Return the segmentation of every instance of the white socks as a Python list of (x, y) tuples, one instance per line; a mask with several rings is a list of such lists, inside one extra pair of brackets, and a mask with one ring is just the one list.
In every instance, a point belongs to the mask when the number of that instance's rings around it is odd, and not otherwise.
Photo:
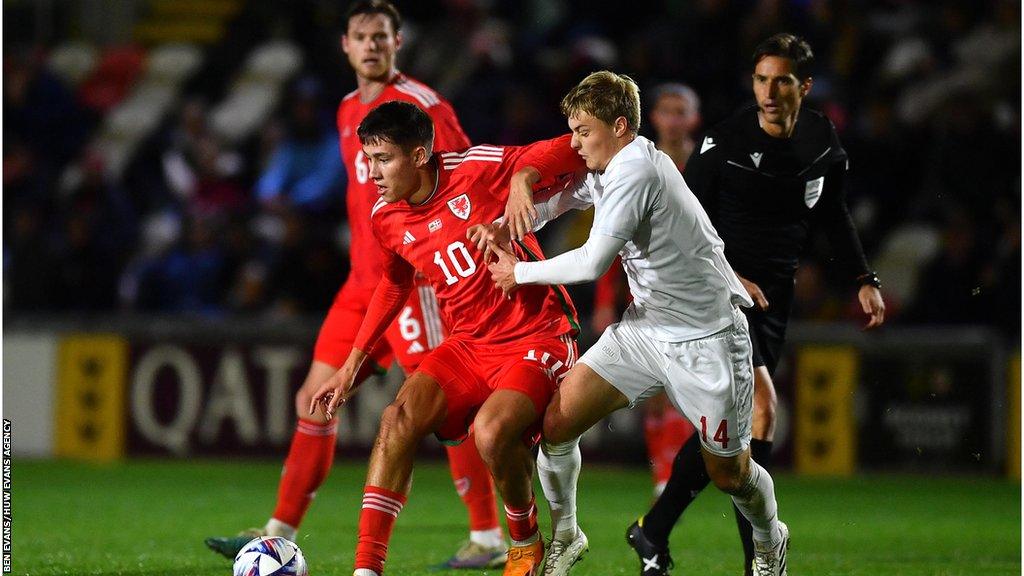
[(781, 538), (777, 514), (777, 502), (775, 497), (773, 480), (767, 471), (761, 466), (751, 459), (750, 464), (750, 474), (745, 484), (737, 494), (732, 496), (733, 502), (752, 525), (753, 541), (764, 543), (777, 543)]
[(537, 467), (542, 488), (550, 507), (553, 535), (556, 540), (570, 543), (575, 537), (578, 529), (576, 519), (576, 495), (578, 478), (582, 463), (581, 453), (579, 447), (579, 438), (562, 444), (550, 444), (542, 441), (537, 460)]
[(503, 534), (500, 527), (487, 530), (470, 530), (470, 540), (475, 543), (490, 548), (499, 548), (505, 545)]
[(294, 542), (297, 534), (297, 529), (289, 525), (274, 518), (270, 518), (264, 528), (268, 536), (278, 536)]
[(354, 571), (353, 576), (380, 576), (374, 571), (369, 569), (361, 568)]

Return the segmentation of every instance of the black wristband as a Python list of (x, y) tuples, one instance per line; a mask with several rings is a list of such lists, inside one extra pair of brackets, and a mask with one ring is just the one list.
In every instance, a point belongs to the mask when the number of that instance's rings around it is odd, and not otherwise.
[(882, 286), (881, 282), (876, 272), (872, 271), (861, 275), (856, 278), (858, 286), (872, 285), (879, 290)]

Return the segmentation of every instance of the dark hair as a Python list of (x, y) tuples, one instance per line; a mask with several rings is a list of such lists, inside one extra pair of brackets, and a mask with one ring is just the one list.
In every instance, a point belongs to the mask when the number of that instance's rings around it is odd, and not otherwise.
[(391, 101), (382, 104), (370, 111), (356, 129), (361, 144), (374, 144), (382, 141), (391, 143), (400, 147), (407, 152), (418, 146), (424, 146), (429, 154), (432, 153), (434, 130), (432, 119), (416, 105), (401, 101)]
[(772, 36), (760, 43), (755, 49), (752, 60), (755, 67), (764, 57), (775, 56), (788, 59), (793, 63), (795, 75), (802, 80), (811, 77), (811, 70), (814, 60), (814, 56), (811, 48), (807, 41), (800, 37), (789, 33), (780, 33)]
[(398, 33), (402, 23), (400, 14), (393, 4), (386, 0), (359, 0), (351, 4), (347, 10), (344, 18), (345, 26), (345, 31), (347, 32), (349, 23), (352, 18), (359, 15), (368, 15), (381, 14), (387, 17), (391, 21), (394, 33)]

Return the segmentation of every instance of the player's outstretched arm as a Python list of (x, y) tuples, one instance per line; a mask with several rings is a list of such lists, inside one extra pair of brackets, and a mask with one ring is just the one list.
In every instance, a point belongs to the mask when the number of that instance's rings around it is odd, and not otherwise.
[(496, 285), (508, 294), (521, 284), (573, 284), (593, 281), (606, 272), (625, 243), (624, 239), (592, 232), (586, 243), (580, 247), (550, 259), (533, 262), (519, 262), (513, 254), (495, 245), (491, 246), (491, 251), (498, 255), (498, 262), (487, 265)]
[(353, 348), (343, 367), (317, 390), (310, 403), (310, 414), (314, 413), (318, 403), (324, 405), (327, 418), (331, 418), (338, 405), (346, 401), (355, 392), (355, 378), (367, 354), (398, 315), (414, 286), (415, 271), (411, 265), (390, 251), (385, 250), (384, 273), (368, 305), (367, 310), (353, 343)]
[[(530, 232), (539, 229), (546, 217), (534, 202), (547, 200), (548, 196), (564, 189), (566, 176), (587, 171), (585, 163), (577, 152), (571, 145), (571, 134), (565, 134), (552, 139), (541, 141), (525, 146), (511, 148), (507, 159), (514, 171), (510, 179), (510, 185), (503, 221), (508, 223), (513, 239), (521, 240)], [(539, 198), (535, 198), (534, 190), (538, 190)], [(568, 205), (563, 211), (573, 207)], [(550, 215), (547, 220), (554, 219)]]
[(584, 173), (578, 173), (559, 190), (553, 191), (550, 187), (541, 191), (539, 199), (535, 197), (534, 189), (541, 180), (541, 172), (529, 166), (516, 172), (512, 177), (505, 213), (502, 220), (508, 227), (513, 239), (520, 240), (527, 234), (539, 230), (548, 222), (573, 209), (581, 210), (588, 208), (592, 205), (584, 179)]

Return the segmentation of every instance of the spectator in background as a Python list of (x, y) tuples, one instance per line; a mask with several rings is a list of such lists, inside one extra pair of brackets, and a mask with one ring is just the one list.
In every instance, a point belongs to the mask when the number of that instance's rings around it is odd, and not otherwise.
[[(297, 212), (283, 213), (283, 235), (266, 271), (266, 279), (269, 307), (272, 314), (283, 316), (314, 315), (329, 307), (338, 288), (339, 280), (346, 277), (348, 273), (347, 259), (332, 244), (318, 241)], [(245, 272), (252, 274), (255, 270), (249, 269)]]
[(190, 99), (182, 108), (177, 126), (172, 130), (170, 137), (171, 147), (163, 154), (162, 163), (165, 183), (174, 195), (184, 206), (185, 211), (193, 210), (234, 212), (242, 210), (248, 201), (238, 179), (244, 164), (241, 156), (233, 150), (225, 149), (209, 129), (206, 106), (201, 99)]
[(843, 304), (829, 291), (821, 265), (815, 259), (801, 259), (800, 265), (795, 274), (793, 304), (791, 313), (794, 318), (816, 321), (837, 321), (843, 319)]
[(923, 266), (916, 285), (925, 289), (918, 291), (904, 318), (916, 322), (938, 324), (962, 324), (992, 319), (989, 308), (989, 295), (982, 290), (983, 274), (986, 263), (984, 257), (989, 254), (988, 249), (978, 247), (975, 225), (967, 215), (957, 212), (947, 217), (943, 231), (941, 251), (934, 259)]
[(668, 83), (655, 87), (651, 101), (653, 102), (649, 118), (656, 134), (656, 147), (669, 155), (681, 173), (695, 146), (694, 135), (701, 125), (700, 99), (696, 92), (687, 85), (676, 83)]
[(191, 215), (184, 223), (182, 238), (176, 247), (141, 266), (138, 276), (137, 308), (142, 311), (168, 313), (218, 314), (223, 311), (222, 297), (226, 287), (225, 258), (223, 250), (217, 243), (220, 227), (220, 217), (206, 214)]
[(99, 154), (89, 151), (81, 163), (83, 177), (81, 183), (58, 202), (58, 218), (61, 223), (61, 232), (58, 238), (57, 296), (60, 309), (90, 311), (109, 311), (115, 308), (117, 300), (117, 280), (130, 255), (137, 236), (137, 218), (124, 190), (106, 176), (104, 163)]
[(191, 195), (187, 198), (187, 210), (223, 214), (241, 212), (248, 208), (248, 198), (243, 188), (236, 177), (237, 168), (232, 159), (237, 156), (230, 152), (225, 152), (220, 142), (211, 135), (200, 139), (195, 146), (195, 180)]
[(55, 292), (57, 263), (48, 233), (44, 208), (37, 202), (25, 202), (11, 206), (5, 197), (5, 219), (11, 222), (5, 227), (4, 250), (4, 284), (5, 308), (18, 311), (33, 312), (54, 310), (53, 296)]
[(47, 170), (54, 174), (74, 156), (84, 141), (86, 122), (72, 95), (59, 80), (42, 63), (41, 52), (35, 53), (25, 47), (8, 50), (5, 45), (3, 69), (3, 115), (5, 141), (13, 135), (31, 148), (43, 170)]
[(255, 186), (255, 193), (261, 205), (273, 209), (297, 209), (307, 213), (324, 212), (336, 207), (340, 209), (344, 179), (343, 165), (338, 158), (338, 135), (324, 115), (320, 100), (321, 90), (319, 81), (310, 76), (299, 81), (295, 88), (288, 133), (273, 152), (266, 167)]

